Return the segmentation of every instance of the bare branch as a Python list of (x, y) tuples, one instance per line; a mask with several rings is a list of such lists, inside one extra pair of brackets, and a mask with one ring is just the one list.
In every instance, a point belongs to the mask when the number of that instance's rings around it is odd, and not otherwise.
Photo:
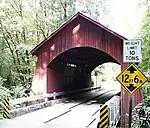
[(64, 12), (64, 19), (68, 18), (67, 17), (67, 13), (66, 15), (67, 11), (66, 9), (67, 5), (66, 2), (64, 5), (63, 2), (60, 0), (59, 1), (60, 3), (63, 8)]
[(4, 32), (3, 27), (1, 21), (0, 23), (2, 32), (4, 40), (6, 41), (8, 48), (9, 48), (12, 55), (14, 64), (16, 64), (15, 56), (13, 50), (14, 49), (12, 49), (7, 37)]
[(46, 38), (46, 35), (42, 27), (37, 23), (37, 25), (42, 33), (43, 37)]

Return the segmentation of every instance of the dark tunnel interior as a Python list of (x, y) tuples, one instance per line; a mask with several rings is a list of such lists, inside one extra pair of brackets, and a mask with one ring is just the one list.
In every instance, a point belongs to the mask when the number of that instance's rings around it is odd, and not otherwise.
[[(75, 47), (77, 48), (70, 49), (61, 54), (54, 59), (48, 66), (48, 68), (56, 72), (57, 72), (58, 76), (56, 82), (59, 83), (59, 90), (63, 91), (63, 92), (80, 89), (87, 88), (92, 86), (91, 81), (91, 72), (98, 66), (104, 63), (111, 62), (119, 64), (115, 59), (108, 54), (95, 48), (87, 47)], [(55, 87), (53, 90), (55, 91)], [(50, 86), (52, 86), (51, 85), (47, 85)], [(49, 82), (47, 83), (49, 84)]]

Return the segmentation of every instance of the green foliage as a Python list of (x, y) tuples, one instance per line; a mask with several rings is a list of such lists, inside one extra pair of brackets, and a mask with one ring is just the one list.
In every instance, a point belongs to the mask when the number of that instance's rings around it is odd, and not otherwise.
[(144, 96), (144, 102), (146, 106), (150, 107), (150, 82), (147, 82), (142, 88), (142, 89)]
[[(18, 48), (18, 52), (17, 50), (19, 56), (14, 58), (16, 59), (14, 60), (18, 60), (20, 62), (14, 64), (13, 60), (10, 58), (9, 57), (10, 56), (11, 58), (11, 54), (9, 56), (7, 52), (4, 56), (6, 56), (6, 58), (1, 62), (3, 62), (0, 69), (0, 73), (1, 77), (0, 82), (0, 91), (2, 96), (7, 95), (8, 95), (15, 98), (18, 97), (22, 96), (24, 95), (24, 91), (31, 88), (32, 77), (33, 77), (34, 58), (29, 57), (28, 53), (25, 46), (23, 45), (22, 47)], [(7, 55), (8, 57), (7, 59)]]
[(148, 69), (150, 69), (150, 56), (149, 58), (150, 52), (150, 46), (149, 48), (150, 44), (150, 35), (149, 37), (150, 33), (150, 8), (148, 8), (143, 20), (141, 30), (139, 34), (139, 36), (142, 40), (142, 57), (143, 55), (142, 64), (141, 62), (140, 67), (142, 70), (147, 72)]
[(145, 98), (144, 102), (147, 107), (150, 107), (150, 96), (149, 95)]
[(4, 82), (4, 80), (0, 75), (0, 93), (1, 91), (0, 96), (0, 102), (1, 102), (4, 96), (8, 94), (7, 93), (10, 91), (8, 89), (2, 86)]
[(150, 82), (146, 82), (148, 83), (144, 84), (143, 88), (142, 86), (142, 92), (143, 90), (144, 97), (148, 96), (146, 95), (150, 93)]
[(107, 0), (103, 1), (105, 0), (81, 0), (83, 1), (78, 0), (76, 1), (77, 7), (81, 12), (87, 13), (90, 17), (91, 17), (96, 20), (99, 21), (107, 15), (109, 11), (108, 12), (106, 1), (107, 3)]
[[(145, 74), (148, 74), (149, 73), (150, 65), (150, 56), (149, 58), (150, 52), (150, 35), (149, 37), (150, 33), (150, 8), (148, 7), (148, 3), (147, 6), (147, 10), (143, 19), (143, 21), (141, 27), (141, 32), (140, 30), (139, 35), (138, 37), (142, 39), (142, 62), (139, 66), (144, 73), (145, 71)], [(150, 82), (147, 82), (142, 88), (144, 96), (144, 101), (147, 106), (150, 106)], [(149, 74), (148, 77), (150, 77)]]

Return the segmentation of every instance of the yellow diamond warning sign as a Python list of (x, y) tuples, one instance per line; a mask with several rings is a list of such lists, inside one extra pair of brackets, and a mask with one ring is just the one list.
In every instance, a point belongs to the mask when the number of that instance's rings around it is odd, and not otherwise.
[(139, 88), (147, 81), (147, 77), (133, 64), (130, 64), (122, 73), (117, 76), (117, 79), (127, 91), (131, 94), (132, 94)]

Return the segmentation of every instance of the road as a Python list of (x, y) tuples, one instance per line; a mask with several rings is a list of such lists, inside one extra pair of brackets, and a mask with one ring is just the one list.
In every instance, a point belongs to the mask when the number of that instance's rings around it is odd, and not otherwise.
[(68, 127), (72, 128), (76, 127), (80, 128), (85, 127), (95, 128), (99, 119), (99, 112), (100, 104), (104, 103), (112, 97), (117, 93), (112, 91), (110, 92), (102, 90), (98, 90), (94, 91), (94, 90), (90, 92), (85, 92), (81, 94), (74, 95), (65, 99), (67, 100), (63, 102), (34, 112), (26, 114), (22, 116), (14, 118), (10, 120), (4, 120), (0, 122), (0, 128), (45, 128), (49, 127), (53, 128), (62, 127), (66, 128)]

